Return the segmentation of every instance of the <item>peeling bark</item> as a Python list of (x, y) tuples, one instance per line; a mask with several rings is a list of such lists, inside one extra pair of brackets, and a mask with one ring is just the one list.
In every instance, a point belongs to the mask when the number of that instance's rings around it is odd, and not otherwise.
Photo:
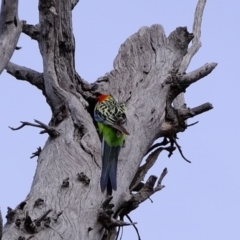
[[(157, 176), (150, 176), (146, 183), (142, 182), (147, 171), (153, 166), (162, 150), (175, 151), (174, 147), (160, 147), (149, 155), (145, 164), (139, 168), (142, 160), (155, 140), (161, 137), (175, 138), (177, 133), (186, 129), (185, 120), (212, 108), (211, 104), (202, 105), (192, 109), (179, 109), (172, 106), (174, 99), (193, 83), (208, 74), (215, 68), (216, 64), (209, 64), (190, 73), (184, 74), (178, 71), (188, 51), (188, 45), (193, 38), (193, 34), (189, 33), (185, 27), (179, 27), (167, 37), (162, 26), (158, 24), (147, 27), (142, 27), (139, 31), (128, 38), (121, 46), (118, 54), (114, 61), (114, 69), (90, 85), (80, 77), (76, 71), (74, 61), (75, 44), (72, 29), (72, 11), (78, 0), (54, 1), (39, 0), (39, 7), (40, 22), (35, 26), (24, 23), (23, 32), (38, 42), (43, 61), (43, 74), (9, 62), (6, 68), (8, 73), (19, 79), (27, 81), (41, 90), (52, 110), (52, 117), (49, 126), (35, 120), (36, 124), (23, 121), (21, 126), (11, 130), (18, 130), (25, 126), (39, 127), (44, 129), (42, 133), (48, 133), (49, 137), (44, 147), (32, 155), (38, 157), (37, 168), (30, 191), (23, 203), (19, 204), (14, 210), (10, 209), (3, 234), (3, 240), (22, 239), (87, 239), (91, 240), (102, 239), (114, 239), (117, 233), (114, 227), (135, 224), (122, 221), (124, 216), (136, 208), (149, 197), (163, 188), (162, 181), (167, 172), (165, 168), (157, 180)], [(119, 102), (126, 102), (128, 108), (127, 115), (128, 120), (127, 128), (130, 132), (125, 144), (120, 153), (119, 159), (117, 183), (118, 189), (109, 199), (100, 189), (99, 183), (101, 168), (101, 145), (97, 130), (92, 116), (97, 94), (106, 93), (112, 94)]]

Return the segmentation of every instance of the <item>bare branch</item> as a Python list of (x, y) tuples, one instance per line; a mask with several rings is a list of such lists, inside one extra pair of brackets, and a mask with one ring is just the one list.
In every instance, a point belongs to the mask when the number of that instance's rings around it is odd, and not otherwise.
[(18, 126), (20, 127), (14, 128), (9, 126), (10, 129), (14, 131), (18, 130), (26, 126), (29, 126), (36, 127), (44, 129), (44, 130), (39, 133), (41, 134), (48, 133), (50, 136), (54, 138), (59, 136), (61, 134), (56, 130), (54, 129), (56, 128), (50, 127), (47, 125), (37, 120), (34, 120), (34, 121), (39, 124), (37, 124), (26, 122), (21, 121), (22, 125)]
[[(142, 240), (141, 239), (138, 229), (135, 225), (134, 223), (133, 226), (137, 234), (138, 238), (138, 240)], [(131, 216), (127, 215), (126, 216), (131, 223), (133, 223), (133, 222), (130, 217)]]
[(136, 224), (138, 223), (127, 223), (121, 220), (118, 220), (112, 217), (113, 213), (113, 210), (114, 204), (110, 204), (110, 203), (113, 198), (112, 196), (108, 196), (104, 202), (102, 204), (100, 210), (98, 214), (98, 220), (105, 228), (109, 230), (113, 228), (118, 227), (127, 226)]
[(195, 116), (207, 111), (211, 110), (212, 108), (213, 110), (213, 107), (211, 103), (206, 103), (204, 104), (203, 104), (191, 109), (191, 113)]
[(30, 122), (25, 122), (21, 121), (22, 125), (18, 126), (20, 127), (14, 128), (9, 126), (10, 129), (14, 131), (19, 130), (25, 126), (30, 126), (42, 128), (42, 127), (37, 124), (29, 123)]
[[(211, 103), (205, 103), (203, 104), (198, 106), (194, 108), (190, 108), (182, 110), (178, 110), (178, 116), (183, 119), (186, 119), (191, 118), (202, 113), (210, 110), (214, 108), (213, 107)], [(194, 125), (199, 122), (196, 122), (196, 123), (188, 125), (185, 126), (188, 127)]]
[(149, 148), (146, 154), (146, 155), (156, 148), (158, 147), (167, 145), (169, 142), (167, 138), (164, 138), (162, 142), (154, 144)]
[[(157, 161), (158, 157), (162, 150), (166, 150), (169, 151), (169, 148), (167, 148), (159, 147), (150, 154), (146, 160), (146, 163), (139, 167), (139, 168), (130, 186), (130, 189), (131, 191), (135, 189), (138, 185), (144, 178), (147, 173), (152, 167), (155, 163)], [(163, 142), (165, 143), (165, 139), (164, 137), (164, 141), (160, 143), (158, 143), (158, 146), (160, 146), (164, 143)], [(152, 148), (153, 149), (156, 147)], [(156, 146), (155, 144), (154, 146)], [(175, 148), (174, 149), (175, 151)]]
[(106, 229), (110, 229), (112, 228), (126, 226), (138, 224), (136, 222), (130, 223), (125, 222), (120, 220), (115, 219), (111, 217), (105, 212), (100, 212), (98, 216), (98, 219)]
[(30, 216), (29, 215), (28, 211), (27, 210), (25, 219), (24, 223), (24, 227), (25, 229), (28, 233), (32, 233), (31, 234), (36, 232), (36, 228), (37, 228), (35, 224), (32, 220)]
[(166, 175), (168, 171), (167, 172), (167, 168), (165, 168), (162, 173), (160, 177), (156, 188), (154, 188), (155, 183), (157, 179), (157, 177), (153, 175), (150, 176), (146, 182), (144, 186), (138, 193), (134, 194), (132, 199), (130, 201), (136, 202), (139, 204), (145, 201), (146, 200), (157, 191), (158, 191), (165, 187), (164, 185), (161, 185), (163, 179)]
[(29, 36), (30, 37), (32, 38), (30, 39), (38, 40), (40, 31), (39, 26), (40, 25), (31, 25), (26, 23), (26, 21), (23, 21), (23, 23), (22, 32)]
[(76, 5), (78, 4), (79, 0), (71, 0), (71, 9), (73, 10)]
[(164, 169), (160, 177), (159, 178), (157, 185), (154, 189), (154, 193), (158, 191), (163, 190), (161, 189), (165, 187), (166, 186), (162, 185), (162, 181), (167, 174), (168, 172), (167, 168), (164, 168)]
[(45, 213), (41, 214), (43, 215), (41, 216), (37, 219), (36, 218), (35, 223), (38, 227), (40, 225), (42, 221), (46, 219), (47, 215), (51, 212), (52, 212), (52, 209), (47, 210)]
[[(201, 30), (202, 18), (204, 9), (206, 2), (206, 0), (199, 0), (197, 5), (196, 8), (194, 17), (193, 30), (194, 37), (192, 41), (192, 45), (188, 50), (188, 52), (184, 57), (179, 68), (179, 72), (182, 73), (184, 73), (188, 67), (193, 56), (195, 55), (202, 45), (200, 40), (201, 34)], [(173, 103), (175, 108), (181, 108), (185, 102), (184, 95), (185, 94), (181, 93), (176, 98)]]
[(43, 74), (29, 68), (28, 68), (21, 66), (18, 65), (11, 62), (9, 62), (6, 67), (7, 73), (8, 73), (16, 78), (16, 79), (21, 80), (25, 80), (29, 82), (31, 84), (37, 87), (38, 89), (43, 90), (44, 87), (43, 86), (44, 82), (43, 79)]
[(192, 41), (192, 45), (188, 50), (188, 52), (184, 57), (179, 69), (179, 72), (183, 73), (184, 72), (185, 72), (193, 56), (194, 56), (201, 46), (201, 42), (200, 40), (201, 34), (201, 30), (202, 18), (204, 9), (206, 2), (206, 0), (199, 0), (197, 5), (196, 8), (194, 17), (193, 30), (194, 37)]
[(191, 124), (188, 124), (187, 127), (193, 126), (199, 123), (199, 121), (197, 121)]
[(22, 30), (22, 22), (19, 20), (18, 15), (18, 0), (10, 0), (6, 1), (2, 1), (1, 9), (0, 24), (0, 60), (1, 58), (0, 65), (0, 74), (2, 73), (11, 58), (13, 53), (15, 49), (20, 35)]
[[(189, 163), (190, 163), (192, 162), (188, 160), (184, 155), (181, 149), (181, 147), (178, 143), (176, 139), (178, 138), (174, 136), (175, 137), (171, 137), (170, 139), (172, 147), (173, 145), (174, 147), (174, 143), (175, 145), (179, 151), (179, 152), (183, 159)], [(172, 155), (173, 151), (171, 151), (168, 156), (169, 157)]]
[(188, 86), (193, 83), (203, 78), (212, 72), (217, 65), (217, 63), (208, 63), (203, 66), (189, 73), (182, 75), (182, 78), (180, 80), (180, 84), (184, 84), (184, 85)]
[(153, 175), (150, 176), (144, 185), (140, 190), (138, 193), (132, 195), (130, 199), (124, 202), (116, 212), (114, 215), (114, 217), (120, 216), (120, 220), (121, 219), (132, 211), (139, 207), (140, 204), (146, 200), (150, 198), (150, 196), (154, 194), (155, 192), (159, 191), (165, 187), (162, 183), (163, 178), (166, 176), (167, 172), (167, 168), (165, 168), (159, 178), (156, 188), (154, 188), (155, 182), (156, 184), (157, 177)]
[[(217, 65), (217, 63), (206, 63), (206, 64), (199, 68), (191, 72), (186, 74), (182, 74), (174, 70), (172, 71), (170, 76), (168, 76), (163, 85), (163, 86), (166, 84), (170, 84), (171, 87), (168, 96), (167, 103), (167, 107), (172, 109), (171, 105), (174, 100), (180, 93), (185, 92), (186, 89), (193, 83), (203, 78), (212, 72)], [(181, 111), (182, 110), (186, 109), (186, 104), (184, 104), (180, 106)]]

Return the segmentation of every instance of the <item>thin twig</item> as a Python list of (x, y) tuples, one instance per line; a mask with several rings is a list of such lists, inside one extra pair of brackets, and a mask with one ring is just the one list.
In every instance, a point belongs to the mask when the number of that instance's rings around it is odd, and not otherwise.
[(128, 223), (120, 220), (115, 219), (111, 217), (105, 212), (100, 212), (98, 215), (98, 219), (105, 228), (109, 230), (110, 229), (117, 227), (129, 226), (132, 225), (137, 224), (136, 222), (132, 223)]
[(9, 126), (10, 129), (14, 131), (19, 130), (25, 126), (30, 126), (42, 128), (42, 127), (36, 124), (31, 123), (27, 122), (25, 122), (21, 121), (21, 123), (23, 124), (18, 127), (14, 128)]
[(35, 223), (38, 227), (42, 221), (45, 220), (45, 219), (50, 212), (52, 212), (52, 209), (47, 210), (43, 215), (42, 213), (42, 217), (41, 215), (38, 219), (35, 220)]
[(190, 127), (195, 125), (199, 123), (199, 121), (197, 121), (191, 124), (186, 125), (186, 127)]
[(31, 126), (40, 128), (45, 129), (39, 133), (41, 134), (46, 133), (47, 133), (52, 137), (56, 137), (60, 135), (60, 133), (52, 127), (50, 127), (47, 125), (37, 120), (34, 120), (34, 121), (39, 124), (37, 124), (26, 122), (21, 121), (22, 124), (19, 127), (15, 128), (9, 126), (10, 129), (14, 131), (18, 130), (26, 126)]
[(122, 240), (123, 234), (123, 227), (119, 227), (122, 231), (121, 230), (121, 235), (120, 240)]
[(158, 143), (155, 144), (150, 147), (145, 155), (146, 155), (152, 151), (154, 149), (158, 147), (167, 145), (169, 142), (170, 141), (166, 138), (164, 138), (162, 142)]
[[(177, 142), (177, 141), (175, 137), (170, 138), (171, 141), (173, 141), (180, 153), (180, 154), (184, 160), (188, 162), (189, 163), (190, 163), (192, 162), (187, 159), (186, 158), (183, 154), (182, 149), (181, 151), (181, 147)], [(170, 153), (169, 158), (171, 155)]]
[(137, 234), (138, 238), (138, 240), (142, 240), (141, 239), (138, 229), (135, 225), (135, 224), (133, 224), (134, 223), (133, 222), (128, 214), (126, 216), (128, 219), (133, 225), (131, 226), (133, 226)]
[(161, 190), (166, 186), (161, 184), (163, 183), (162, 182), (164, 178), (167, 174), (168, 172), (167, 168), (164, 168), (164, 169), (161, 174), (158, 181), (157, 185), (154, 189), (154, 193)]

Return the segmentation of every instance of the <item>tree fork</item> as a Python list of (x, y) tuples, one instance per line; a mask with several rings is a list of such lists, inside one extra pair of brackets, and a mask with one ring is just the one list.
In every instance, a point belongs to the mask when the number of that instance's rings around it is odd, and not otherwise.
[[(11, 221), (5, 224), (2, 239), (6, 240), (31, 238), (33, 235), (16, 226), (28, 216), (34, 221), (45, 214), (47, 210), (52, 210), (41, 224), (41, 228), (33, 234), (39, 239), (84, 239), (94, 240), (117, 235), (116, 231), (105, 231), (99, 214), (106, 199), (106, 194), (101, 192), (99, 185), (101, 160), (101, 143), (92, 116), (95, 98), (98, 93), (108, 93), (113, 95), (118, 101), (127, 103), (128, 110), (127, 115), (130, 134), (127, 138), (125, 146), (120, 152), (118, 170), (118, 189), (113, 195), (110, 205), (110, 222), (117, 224), (111, 226), (119, 226), (118, 211), (126, 203), (131, 203), (136, 207), (154, 193), (163, 188), (162, 181), (167, 172), (165, 168), (160, 176), (156, 188), (157, 177), (151, 176), (136, 194), (131, 194), (129, 188), (138, 170), (143, 158), (155, 140), (166, 135), (166, 127), (172, 128), (173, 136), (182, 129), (180, 123), (194, 113), (202, 113), (208, 106), (190, 109), (183, 109), (174, 104), (173, 113), (173, 122), (166, 118), (166, 109), (182, 91), (181, 87), (177, 90), (177, 86), (192, 83), (190, 77), (183, 83), (185, 69), (194, 54), (187, 48), (191, 37), (186, 28), (178, 28), (166, 37), (162, 26), (158, 24), (148, 27), (144, 27), (127, 39), (121, 46), (118, 54), (114, 61), (114, 69), (99, 79), (94, 83), (90, 84), (83, 80), (76, 71), (74, 62), (75, 44), (72, 29), (72, 10), (79, 0), (53, 1), (39, 0), (39, 7), (40, 22), (35, 26), (24, 23), (23, 32), (38, 41), (40, 50), (43, 60), (43, 74), (10, 63), (7, 67), (10, 74), (19, 79), (25, 80), (37, 87), (42, 91), (52, 111), (52, 118), (47, 128), (54, 128), (60, 135), (54, 138), (49, 137), (38, 158), (37, 168), (30, 191), (24, 202), (24, 206), (10, 211)], [(193, 33), (199, 44), (201, 22), (205, 1), (199, 0), (195, 16), (195, 28)], [(183, 75), (172, 82), (166, 83), (174, 69)], [(141, 173), (134, 184), (141, 181), (147, 167)], [(174, 91), (171, 85), (177, 85)]]

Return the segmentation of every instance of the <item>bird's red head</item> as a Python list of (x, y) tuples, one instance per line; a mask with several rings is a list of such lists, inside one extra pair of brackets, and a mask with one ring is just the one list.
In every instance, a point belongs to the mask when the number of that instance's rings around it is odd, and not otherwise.
[(98, 100), (99, 102), (103, 102), (104, 101), (110, 97), (112, 96), (108, 95), (103, 95), (105, 94), (98, 96)]

